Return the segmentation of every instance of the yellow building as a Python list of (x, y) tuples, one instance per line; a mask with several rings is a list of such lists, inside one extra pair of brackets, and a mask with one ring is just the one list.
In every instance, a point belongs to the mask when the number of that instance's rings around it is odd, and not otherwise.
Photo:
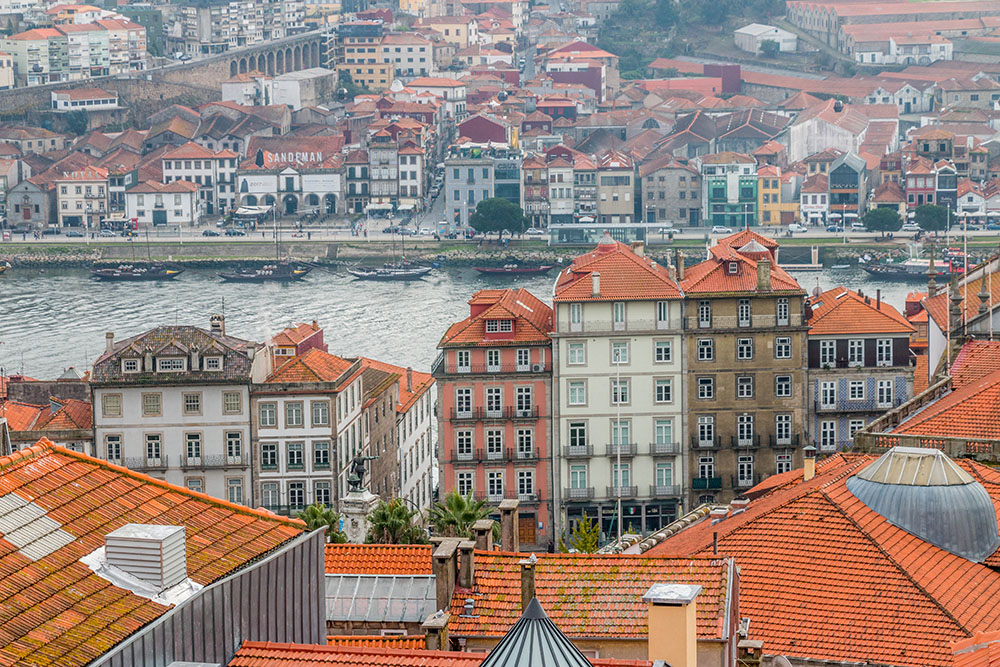
[(416, 28), (428, 28), (442, 35), (445, 41), (454, 44), (459, 49), (464, 49), (478, 42), (478, 22), (474, 17), (466, 16), (438, 16), (440, 17), (423, 18), (417, 21)]
[(775, 225), (790, 224), (799, 220), (799, 202), (792, 196), (787, 202), (782, 194), (782, 185), (795, 174), (782, 174), (781, 167), (770, 165), (763, 165), (758, 170), (758, 208), (760, 225)]
[(394, 64), (386, 62), (381, 44), (383, 35), (381, 22), (369, 21), (357, 21), (341, 25), (338, 33), (336, 54), (337, 70), (347, 72), (354, 83), (374, 91), (381, 91), (389, 87), (394, 76)]

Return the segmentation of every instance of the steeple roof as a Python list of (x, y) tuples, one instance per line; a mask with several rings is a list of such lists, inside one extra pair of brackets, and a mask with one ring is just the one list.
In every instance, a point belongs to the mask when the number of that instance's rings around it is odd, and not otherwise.
[(536, 598), (532, 598), (518, 621), (491, 651), (480, 667), (534, 667), (541, 665), (548, 667), (591, 667), (591, 663), (572, 643), (547, 616)]

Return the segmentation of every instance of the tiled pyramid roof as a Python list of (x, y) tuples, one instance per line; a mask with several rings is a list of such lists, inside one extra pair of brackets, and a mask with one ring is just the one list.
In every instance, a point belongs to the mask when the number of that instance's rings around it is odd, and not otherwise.
[(266, 383), (336, 382), (355, 362), (328, 353), (316, 348), (311, 348), (302, 354), (294, 357), (274, 371), (267, 379)]
[[(469, 302), (470, 306), (487, 306), (484, 310), (450, 326), (437, 347), (464, 347), (480, 345), (498, 346), (531, 343), (539, 344), (548, 342), (550, 333), (553, 329), (552, 309), (524, 288), (500, 290), (482, 290), (475, 293)], [(501, 340), (486, 340), (486, 320), (509, 319), (514, 320), (513, 338)]]
[(895, 308), (885, 302), (878, 303), (873, 299), (863, 297), (856, 292), (839, 286), (825, 292), (811, 299), (812, 315), (808, 322), (811, 335), (866, 334), (872, 333), (887, 334), (891, 333), (902, 334), (911, 334), (915, 329)]
[[(558, 302), (643, 300), (681, 298), (680, 290), (665, 268), (647, 257), (638, 255), (630, 246), (613, 240), (606, 234), (595, 250), (577, 257), (570, 266), (563, 270), (557, 278), (554, 300)], [(593, 296), (593, 273), (600, 273), (600, 295)]]

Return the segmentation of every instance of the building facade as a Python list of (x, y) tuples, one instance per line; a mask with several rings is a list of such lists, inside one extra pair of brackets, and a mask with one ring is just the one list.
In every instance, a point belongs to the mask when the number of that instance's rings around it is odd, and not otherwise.
[(757, 224), (758, 180), (756, 173), (756, 161), (752, 156), (729, 152), (724, 152), (700, 156), (696, 161), (701, 173), (703, 185), (702, 189), (703, 197), (702, 215), (706, 225), (717, 226), (726, 226), (735, 229)]

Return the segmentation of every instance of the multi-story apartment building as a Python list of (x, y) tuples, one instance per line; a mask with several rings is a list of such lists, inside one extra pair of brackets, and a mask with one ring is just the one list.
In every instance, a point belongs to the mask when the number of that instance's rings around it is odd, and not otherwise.
[(109, 73), (113, 75), (133, 71), (140, 71), (146, 69), (147, 51), (147, 39), (146, 30), (143, 26), (123, 18), (100, 19), (96, 23), (108, 33), (109, 49)]
[(101, 167), (91, 166), (64, 174), (61, 178), (57, 178), (54, 183), (56, 189), (57, 217), (59, 227), (83, 227), (89, 229), (99, 229), (101, 221), (109, 213), (108, 170)]
[(399, 162), (398, 147), (396, 142), (387, 130), (383, 129), (375, 133), (370, 139), (368, 148), (369, 170), (369, 191), (371, 208), (384, 207), (389, 211), (398, 203), (399, 187)]
[(806, 428), (806, 354), (807, 324), (803, 309), (804, 289), (776, 263), (777, 243), (748, 229), (723, 239), (710, 249), (711, 258), (684, 270), (681, 284), (685, 299), (686, 412), (689, 438), (688, 464), (691, 480), (689, 499), (692, 505), (728, 500), (758, 483), (762, 478), (801, 465), (802, 434)]
[(236, 172), (239, 155), (231, 150), (212, 151), (193, 142), (189, 142), (164, 154), (161, 159), (163, 182), (168, 184), (178, 180), (191, 182), (199, 186), (198, 196), (199, 204), (206, 215), (224, 214), (233, 210), (238, 196), (236, 190)]
[(441, 99), (444, 119), (451, 121), (463, 119), (467, 113), (466, 107), (467, 99), (467, 84), (463, 81), (453, 79), (437, 77), (421, 77), (407, 82), (407, 87), (413, 90), (415, 94), (429, 93)]
[(384, 61), (382, 52), (383, 26), (382, 21), (353, 21), (340, 24), (337, 28), (334, 51), (335, 55), (331, 62), (335, 62), (337, 71), (347, 73), (355, 84), (374, 90), (383, 90), (389, 86), (395, 74), (395, 64)]
[(70, 80), (67, 36), (57, 28), (37, 28), (5, 37), (0, 39), (0, 49), (12, 56), (16, 86), (30, 86), (53, 82), (62, 82)]
[(251, 459), (247, 448), (250, 440), (250, 379), (257, 344), (226, 335), (224, 318), (213, 315), (209, 331), (192, 326), (162, 326), (117, 342), (109, 331), (106, 350), (95, 362), (91, 378), (95, 441), (100, 458), (237, 504), (258, 504), (250, 495)]
[(574, 217), (577, 222), (594, 222), (597, 215), (597, 166), (591, 158), (580, 153), (574, 153), (571, 158), (573, 162)]
[(633, 222), (635, 213), (634, 189), (634, 164), (631, 158), (616, 150), (611, 150), (599, 157), (597, 164), (597, 221), (602, 224), (629, 224)]
[(344, 161), (345, 167), (346, 201), (347, 211), (355, 213), (363, 213), (369, 201), (369, 160), (367, 151), (361, 150), (356, 150), (348, 153)]
[(59, 25), (56, 29), (66, 35), (69, 80), (76, 80), (108, 75), (110, 70), (110, 33), (96, 23)]
[(433, 57), (433, 43), (418, 35), (406, 33), (390, 33), (383, 36), (380, 42), (382, 61), (392, 65), (394, 69), (393, 76), (406, 77), (419, 77), (428, 76), (434, 70)]
[(424, 29), (428, 29), (440, 34), (444, 40), (456, 46), (460, 50), (479, 43), (478, 22), (474, 16), (461, 16), (462, 11), (460, 8), (454, 15), (420, 18), (414, 26)]
[(398, 171), (399, 177), (398, 192), (399, 210), (424, 210), (424, 196), (426, 188), (426, 173), (425, 166), (427, 152), (411, 141), (403, 141), (398, 150)]
[(549, 184), (548, 191), (548, 224), (564, 224), (573, 222), (575, 199), (573, 162), (566, 157), (559, 155), (553, 155), (546, 163)]
[(684, 473), (682, 438), (684, 423), (682, 324), (682, 294), (668, 270), (644, 256), (643, 246), (629, 247), (605, 235), (595, 250), (576, 258), (559, 276), (554, 289), (555, 331), (552, 335), (554, 360), (553, 439), (557, 531), (566, 532), (586, 515), (599, 522), (604, 539), (632, 530), (646, 532), (660, 528), (680, 515)]
[(526, 157), (522, 165), (524, 184), (524, 212), (532, 227), (542, 228), (547, 226), (549, 217), (549, 184), (547, 164), (540, 156), (532, 154)]
[(706, 226), (727, 226), (733, 228), (741, 228), (757, 224), (758, 182), (756, 171), (756, 160), (751, 156), (730, 151), (699, 156), (696, 161), (702, 176), (702, 214)]
[(829, 211), (840, 215), (855, 218), (862, 214), (867, 202), (867, 170), (865, 160), (856, 154), (848, 152), (842, 155), (831, 164), (828, 173), (829, 197)]
[(470, 317), (451, 325), (437, 346), (442, 350), (432, 369), (438, 388), (438, 427), (442, 494), (454, 491), (486, 499), (492, 505), (510, 497), (520, 500), (518, 531), (522, 548), (543, 550), (554, 544), (553, 520), (552, 455), (550, 448), (550, 414), (553, 362), (549, 334), (552, 330), (552, 309), (524, 289), (482, 290), (469, 299)]
[(207, 55), (221, 53), (233, 48), (250, 46), (296, 34), (304, 30), (304, 3), (300, 0), (201, 0), (178, 7), (164, 27), (168, 48), (173, 52), (179, 51), (193, 55)]
[(445, 182), (444, 195), (448, 198), (445, 204), (446, 218), (449, 223), (456, 226), (467, 226), (470, 216), (480, 201), (495, 197), (503, 197), (519, 206), (523, 206), (521, 180), (522, 153), (514, 149), (476, 144), (462, 144), (451, 148), (445, 160)]
[(644, 220), (647, 223), (672, 223), (695, 226), (699, 223), (701, 211), (701, 193), (699, 172), (687, 162), (668, 155), (640, 164), (639, 172)]
[(797, 175), (784, 173), (781, 167), (773, 165), (764, 165), (759, 167), (757, 171), (758, 181), (758, 208), (761, 225), (786, 225), (798, 221), (800, 213), (799, 208), (799, 203), (796, 197), (785, 195), (795, 193), (797, 181), (792, 181)]
[(881, 300), (880, 293), (873, 297), (842, 287), (816, 294), (807, 301), (808, 335), (808, 397), (812, 423), (809, 428), (812, 441), (821, 453), (835, 451), (852, 445), (854, 434), (887, 411), (900, 406), (913, 396), (913, 367), (910, 363), (910, 337), (916, 330), (896, 309)]

